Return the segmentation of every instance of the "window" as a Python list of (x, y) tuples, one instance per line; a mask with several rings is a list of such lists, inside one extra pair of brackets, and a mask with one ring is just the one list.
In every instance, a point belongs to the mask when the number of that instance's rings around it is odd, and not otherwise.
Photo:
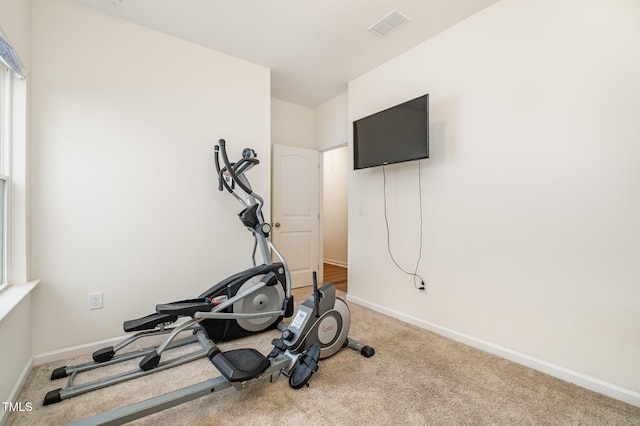
[(0, 63), (0, 286), (6, 284), (8, 279), (7, 275), (8, 253), (8, 210), (9, 200), (11, 144), (11, 107), (12, 103), (11, 94), (12, 82), (13, 78), (12, 71), (7, 67)]
[(10, 176), (10, 171), (9, 169), (11, 153), (10, 149), (11, 133), (11, 81), (13, 78), (11, 70), (3, 64), (0, 64), (0, 285), (6, 284), (7, 280), (8, 227), (9, 182)]
[[(29, 281), (28, 267), (27, 236), (28, 213), (27, 206), (28, 195), (26, 166), (27, 150), (27, 85), (21, 62), (17, 54), (0, 28), (0, 320), (28, 294), (40, 281)], [(13, 286), (8, 284), (27, 284)]]

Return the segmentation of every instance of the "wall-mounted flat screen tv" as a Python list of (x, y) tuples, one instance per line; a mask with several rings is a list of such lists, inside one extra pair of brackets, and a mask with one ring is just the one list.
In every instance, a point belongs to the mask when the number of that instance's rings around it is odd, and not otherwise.
[(429, 129), (428, 94), (419, 97), (355, 121), (353, 123), (354, 151), (354, 170), (420, 159), (429, 158)]

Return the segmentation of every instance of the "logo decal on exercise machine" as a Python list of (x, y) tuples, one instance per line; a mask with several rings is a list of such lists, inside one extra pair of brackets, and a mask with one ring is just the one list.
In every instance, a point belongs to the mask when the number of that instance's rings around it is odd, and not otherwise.
[(332, 316), (328, 316), (324, 319), (323, 319), (319, 327), (318, 337), (321, 343), (325, 345), (331, 343), (335, 338), (338, 327), (337, 319)]

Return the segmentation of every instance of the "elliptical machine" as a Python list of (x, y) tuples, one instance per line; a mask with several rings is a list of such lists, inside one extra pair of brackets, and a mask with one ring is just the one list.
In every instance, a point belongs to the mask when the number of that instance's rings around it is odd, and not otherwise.
[[(156, 312), (140, 318), (123, 322), (124, 332), (137, 333), (113, 346), (106, 347), (94, 352), (91, 361), (79, 365), (58, 367), (52, 372), (51, 380), (69, 377), (67, 387), (48, 392), (44, 399), (43, 405), (55, 403), (74, 396), (190, 362), (210, 354), (215, 344), (273, 329), (279, 326), (283, 318), (289, 318), (293, 313), (293, 298), (291, 294), (291, 277), (285, 260), (269, 238), (271, 227), (264, 219), (262, 211), (264, 199), (254, 192), (246, 175), (248, 171), (259, 164), (256, 152), (249, 148), (244, 149), (241, 160), (234, 163), (229, 161), (224, 140), (220, 139), (214, 150), (214, 162), (218, 178), (218, 191), (226, 190), (243, 205), (243, 209), (237, 216), (254, 237), (251, 268), (224, 279), (195, 298), (156, 306)], [(81, 384), (75, 384), (75, 378), (80, 373), (140, 357), (139, 369)], [(134, 342), (150, 337), (160, 336), (169, 334), (160, 345), (139, 350), (123, 351)], [(181, 356), (161, 362), (161, 356), (164, 351), (198, 342), (200, 348)], [(256, 265), (256, 253), (259, 249), (263, 264)], [(186, 319), (174, 327), (166, 327), (180, 318)], [(271, 253), (275, 255), (281, 262), (272, 262)], [(244, 194), (238, 194), (238, 187)]]
[[(241, 390), (248, 386), (252, 381), (261, 377), (270, 377), (272, 383), (281, 375), (289, 376), (289, 385), (296, 390), (308, 384), (310, 378), (319, 368), (318, 360), (334, 355), (342, 349), (349, 348), (359, 351), (361, 355), (368, 358), (375, 354), (375, 350), (347, 337), (350, 325), (350, 314), (347, 304), (341, 299), (336, 297), (336, 288), (331, 282), (318, 289), (315, 271), (313, 277), (313, 294), (302, 303), (288, 326), (282, 326), (282, 336), (272, 341), (274, 348), (267, 357), (251, 347), (223, 352), (215, 344), (208, 355), (211, 362), (221, 375), (212, 379), (107, 412), (70, 424), (75, 426), (104, 425), (120, 425), (210, 394), (231, 387)], [(199, 312), (195, 316), (206, 316), (211, 314)]]

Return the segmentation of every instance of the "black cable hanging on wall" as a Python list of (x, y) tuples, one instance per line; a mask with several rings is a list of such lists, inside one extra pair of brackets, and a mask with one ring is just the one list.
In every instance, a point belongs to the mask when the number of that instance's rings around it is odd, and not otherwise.
[(390, 230), (387, 212), (386, 178), (386, 165), (383, 165), (383, 186), (384, 208), (384, 213), (387, 237), (387, 249), (391, 259), (399, 270), (413, 278), (415, 288), (421, 290), (426, 290), (426, 285), (424, 279), (417, 273), (422, 256), (423, 242), (423, 219), (422, 196), (421, 173), (421, 167), (419, 159), (418, 162), (418, 178), (419, 200), (420, 224), (420, 239), (419, 237), (420, 246), (415, 268), (413, 272), (405, 270), (395, 259), (392, 253), (390, 243)]

